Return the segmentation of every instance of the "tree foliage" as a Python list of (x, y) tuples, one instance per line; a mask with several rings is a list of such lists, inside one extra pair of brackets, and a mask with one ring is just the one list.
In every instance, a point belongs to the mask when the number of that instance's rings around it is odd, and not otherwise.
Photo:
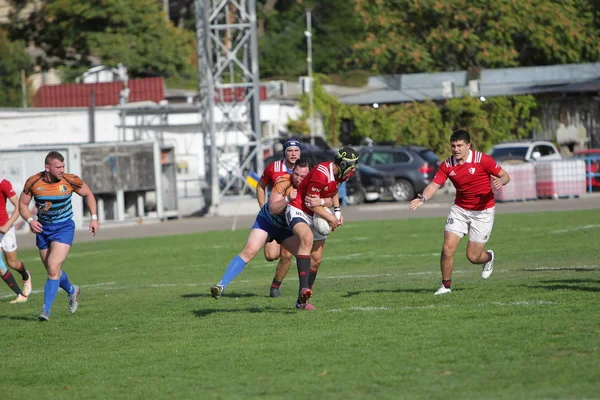
[[(387, 105), (383, 105), (376, 109), (371, 106), (349, 105), (342, 104), (333, 96), (327, 94), (320, 83), (326, 77), (318, 76), (315, 82), (314, 101), (315, 112), (323, 118), (328, 141), (334, 145), (340, 144), (336, 133), (340, 131), (343, 118), (353, 120), (354, 128), (349, 137), (343, 144), (358, 144), (366, 138), (379, 142), (394, 142), (398, 144), (420, 145), (430, 148), (443, 158), (449, 150), (448, 141), (451, 132), (460, 128), (467, 129), (471, 134), (474, 148), (486, 151), (494, 144), (506, 140), (526, 138), (535, 129), (541, 128), (539, 121), (535, 116), (537, 105), (535, 98), (529, 95), (490, 98), (483, 102), (477, 98), (469, 97), (455, 98), (444, 102), (436, 103), (429, 101)], [(290, 121), (288, 128), (293, 131), (305, 134), (309, 133), (309, 123), (308, 96), (304, 94), (301, 98), (301, 107), (304, 112), (299, 121)]]
[(364, 68), (384, 73), (430, 72), (434, 71), (578, 63), (597, 60), (600, 54), (600, 46), (597, 40), (597, 31), (594, 26), (594, 10), (589, 0), (418, 0), (403, 2), (401, 7), (397, 0), (354, 0), (355, 9), (366, 25), (364, 33), (354, 46), (354, 56), (348, 59), (348, 68)]
[(159, 1), (153, 0), (139, 0), (128, 2), (117, 0), (82, 1), (74, 0), (47, 0), (38, 12), (33, 12), (27, 22), (13, 25), (14, 34), (34, 43), (45, 51), (51, 63), (65, 66), (76, 72), (89, 68), (96, 60), (106, 65), (126, 64), (131, 77), (194, 75), (192, 66), (195, 62), (194, 51), (194, 37), (191, 32), (178, 29), (166, 20)]
[(18, 107), (22, 105), (23, 99), (21, 81), (21, 71), (30, 72), (32, 67), (31, 61), (29, 56), (25, 51), (25, 45), (23, 41), (10, 41), (7, 33), (4, 29), (0, 29), (0, 107)]

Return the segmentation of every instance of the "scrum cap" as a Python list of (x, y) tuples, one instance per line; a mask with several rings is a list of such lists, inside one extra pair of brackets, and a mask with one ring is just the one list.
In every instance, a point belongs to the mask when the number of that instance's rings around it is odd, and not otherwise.
[(283, 149), (284, 154), (288, 147), (296, 147), (299, 149), (301, 149), (300, 142), (296, 139), (292, 137), (293, 138), (289, 138), (285, 143), (284, 142)]
[(336, 154), (334, 159), (334, 163), (339, 167), (343, 176), (345, 176), (351, 171), (355, 169), (358, 163), (359, 153), (352, 148), (347, 146), (343, 146), (345, 147), (340, 148)]

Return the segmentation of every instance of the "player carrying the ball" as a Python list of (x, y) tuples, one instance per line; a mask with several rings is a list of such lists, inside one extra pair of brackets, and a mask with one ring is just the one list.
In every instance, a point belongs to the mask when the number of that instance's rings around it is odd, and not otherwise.
[[(350, 147), (341, 147), (332, 161), (319, 163), (307, 176), (298, 187), (298, 195), (288, 204), (286, 212), (286, 219), (289, 226), (300, 241), (296, 257), (300, 284), (298, 300), (295, 307), (308, 309), (307, 302), (312, 295), (312, 289), (321, 261), (326, 237), (319, 234), (312, 229), (313, 217), (315, 213), (327, 220), (333, 230), (343, 224), (339, 199), (337, 192), (340, 185), (351, 177), (355, 170), (358, 163), (359, 153)], [(331, 207), (332, 203), (334, 207), (334, 214), (329, 213), (324, 207)], [(310, 203), (315, 198), (320, 200), (320, 205), (315, 206)]]

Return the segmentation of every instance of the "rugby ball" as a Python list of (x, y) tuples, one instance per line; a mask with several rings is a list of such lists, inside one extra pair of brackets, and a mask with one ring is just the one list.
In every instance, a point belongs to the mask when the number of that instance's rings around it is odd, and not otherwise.
[[(315, 213), (313, 216), (313, 226), (315, 231), (324, 236), (327, 236), (331, 231), (329, 222)], [(331, 213), (331, 209), (324, 207), (327, 212)]]

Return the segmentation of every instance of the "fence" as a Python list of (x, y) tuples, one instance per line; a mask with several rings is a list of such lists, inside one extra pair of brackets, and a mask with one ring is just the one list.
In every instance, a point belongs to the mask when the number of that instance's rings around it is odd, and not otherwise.
[(511, 176), (511, 182), (500, 189), (494, 189), (494, 194), (497, 201), (517, 201), (532, 200), (540, 198), (552, 198), (579, 197), (585, 194), (587, 188), (591, 192), (590, 174), (585, 172), (591, 168), (586, 168), (586, 162), (580, 159), (561, 160), (532, 163), (509, 164), (503, 165), (503, 169)]

